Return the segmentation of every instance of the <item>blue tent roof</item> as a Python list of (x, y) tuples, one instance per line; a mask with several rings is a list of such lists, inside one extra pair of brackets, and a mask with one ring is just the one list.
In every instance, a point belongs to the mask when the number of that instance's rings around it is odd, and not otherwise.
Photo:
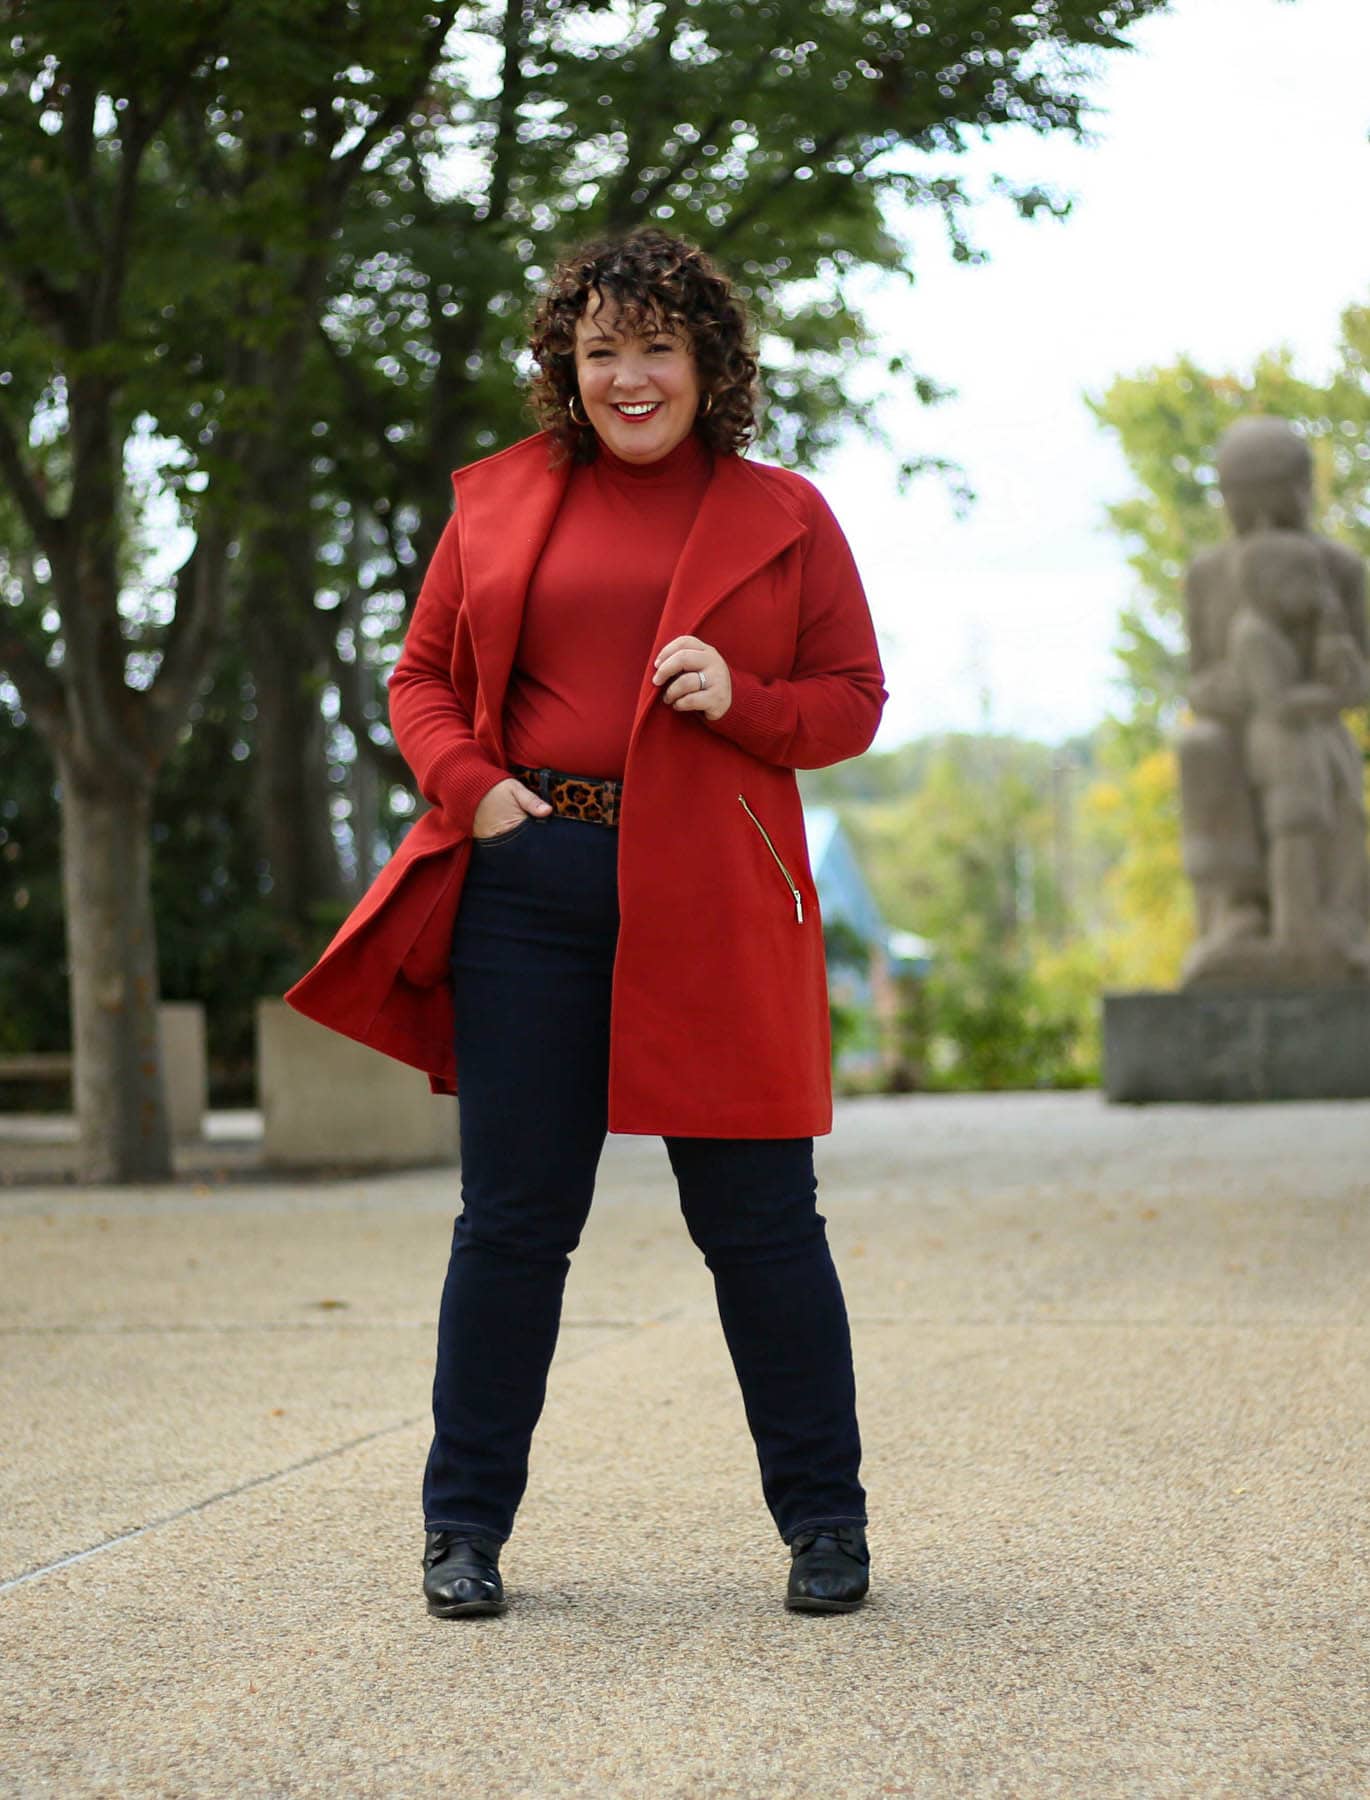
[(865, 941), (883, 943), (894, 962), (915, 965), (928, 960), (931, 947), (914, 933), (890, 930), (871, 891), (833, 807), (805, 805), (804, 814), (807, 845), (823, 918), (828, 923), (843, 921)]
[(866, 941), (884, 941), (888, 929), (832, 807), (805, 808), (804, 815), (809, 854), (824, 918), (829, 924), (841, 919)]

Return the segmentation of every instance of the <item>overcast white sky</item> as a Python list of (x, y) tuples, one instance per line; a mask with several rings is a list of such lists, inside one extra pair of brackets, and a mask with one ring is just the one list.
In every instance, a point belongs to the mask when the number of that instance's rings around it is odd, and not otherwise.
[(961, 160), (968, 170), (1047, 179), (1077, 196), (1070, 219), (1026, 224), (1000, 201), (977, 210), (972, 231), (992, 262), (972, 268), (952, 264), (932, 214), (914, 223), (917, 286), (890, 288), (877, 307), (884, 334), (959, 396), (903, 423), (915, 444), (961, 461), (980, 500), (961, 522), (934, 476), (900, 498), (886, 456), (861, 442), (847, 445), (816, 476), (847, 531), (865, 578), (882, 641), (890, 694), (876, 749), (936, 730), (978, 727), (987, 690), (995, 727), (1054, 740), (1090, 727), (1110, 708), (1116, 621), (1132, 586), (1123, 543), (1105, 528), (1103, 507), (1129, 490), (1127, 467), (1082, 403), (1117, 375), (1165, 365), (1186, 351), (1213, 368), (1245, 368), (1262, 350), (1289, 343), (1309, 375), (1329, 367), (1342, 308), (1370, 298), (1370, 0), (1182, 0), (1135, 32), (1136, 54), (1111, 60), (1094, 96), (1101, 107), (1092, 148), (1015, 137)]

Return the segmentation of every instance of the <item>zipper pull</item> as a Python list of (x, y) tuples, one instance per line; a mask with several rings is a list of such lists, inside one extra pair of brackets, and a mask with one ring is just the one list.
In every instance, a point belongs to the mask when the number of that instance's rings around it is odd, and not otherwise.
[(796, 889), (794, 894), (797, 922), (803, 924), (803, 918), (802, 897), (799, 891)]

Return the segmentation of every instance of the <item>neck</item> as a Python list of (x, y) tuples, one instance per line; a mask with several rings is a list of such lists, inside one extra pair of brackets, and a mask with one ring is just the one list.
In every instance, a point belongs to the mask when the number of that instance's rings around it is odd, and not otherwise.
[(601, 438), (598, 444), (597, 459), (607, 474), (627, 479), (647, 481), (679, 478), (692, 475), (706, 463), (708, 452), (701, 438), (692, 430), (677, 444), (662, 456), (648, 462), (633, 462), (616, 455)]

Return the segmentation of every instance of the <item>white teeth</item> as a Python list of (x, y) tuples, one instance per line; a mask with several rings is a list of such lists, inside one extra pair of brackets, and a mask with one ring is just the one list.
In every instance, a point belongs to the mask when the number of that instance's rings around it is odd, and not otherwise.
[(618, 403), (616, 409), (626, 416), (634, 417), (643, 416), (648, 413), (655, 410), (660, 403), (638, 403), (634, 404)]

